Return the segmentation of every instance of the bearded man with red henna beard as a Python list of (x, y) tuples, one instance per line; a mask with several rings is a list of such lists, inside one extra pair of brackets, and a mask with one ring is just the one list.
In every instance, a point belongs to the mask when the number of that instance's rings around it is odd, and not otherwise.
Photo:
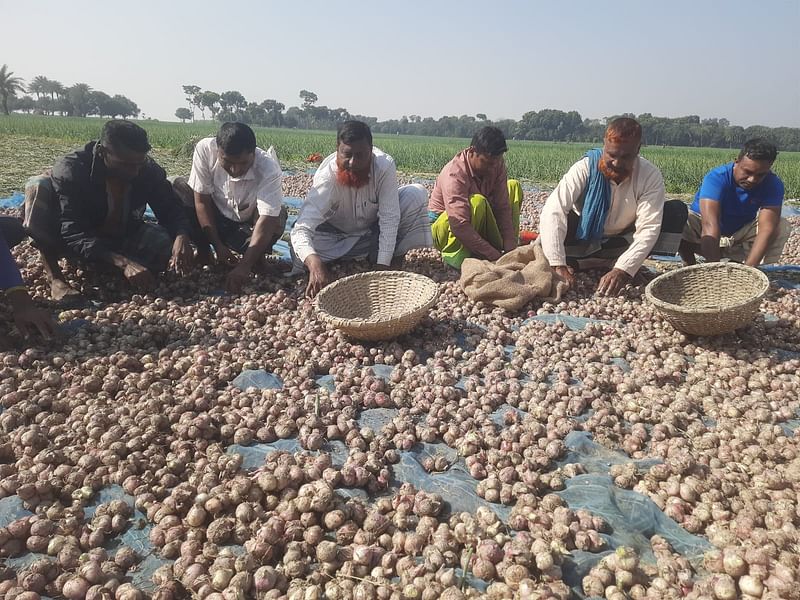
[(306, 294), (312, 298), (332, 280), (326, 263), (344, 259), (367, 258), (376, 269), (400, 268), (407, 250), (432, 246), (432, 237), (427, 213), (428, 193), (422, 185), (414, 184), (398, 187), (396, 164), (391, 157), (372, 145), (372, 133), (367, 124), (359, 121), (346, 121), (339, 126), (337, 133), (337, 150), (324, 159), (314, 176), (313, 182), (291, 233), (291, 247), (295, 272), (308, 271), (309, 277)]
[(634, 119), (623, 117), (610, 122), (605, 133), (603, 149), (589, 150), (583, 158), (573, 165), (547, 199), (540, 218), (540, 238), (544, 253), (555, 273), (573, 287), (575, 268), (611, 267), (600, 280), (596, 291), (602, 295), (615, 295), (637, 275), (646, 257), (652, 253), (676, 255), (688, 212), (687, 206), (679, 200), (665, 201), (664, 179), (657, 167), (639, 155), (642, 136), (641, 126)]

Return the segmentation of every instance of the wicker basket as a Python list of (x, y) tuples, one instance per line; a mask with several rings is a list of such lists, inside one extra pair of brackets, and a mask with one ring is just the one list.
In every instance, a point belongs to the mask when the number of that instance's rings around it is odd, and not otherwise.
[(343, 278), (324, 288), (317, 297), (316, 305), (319, 315), (323, 320), (356, 339), (372, 341), (390, 339), (406, 333), (416, 327), (436, 301), (439, 293), (437, 284), (426, 276), (402, 271), (376, 271), (357, 274)]
[(729, 263), (710, 263), (685, 267), (661, 275), (648, 284), (645, 290), (646, 299), (655, 306), (658, 312), (678, 330), (693, 335), (709, 336), (729, 333), (750, 323), (758, 311), (761, 301), (769, 286), (768, 277), (760, 270), (741, 264)]

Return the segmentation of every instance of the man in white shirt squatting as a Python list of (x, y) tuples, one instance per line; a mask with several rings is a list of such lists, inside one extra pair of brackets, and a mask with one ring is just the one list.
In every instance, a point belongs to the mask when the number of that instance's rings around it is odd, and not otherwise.
[(372, 146), (372, 133), (367, 124), (359, 121), (346, 121), (339, 126), (337, 133), (337, 151), (324, 159), (313, 178), (313, 182), (291, 233), (292, 251), (296, 269), (306, 268), (310, 274), (305, 294), (312, 298), (332, 280), (325, 263), (340, 259), (368, 258), (377, 269), (402, 268), (404, 255), (411, 249), (432, 246), (432, 237), (427, 210), (428, 194), (423, 186), (415, 184), (398, 187), (396, 166), (392, 157)]
[(173, 188), (182, 201), (192, 224), (191, 238), (198, 250), (198, 260), (207, 264), (211, 262), (209, 244), (213, 246), (218, 263), (232, 266), (224, 284), (228, 292), (239, 293), (255, 268), (267, 269), (265, 255), (271, 253), (272, 246), (283, 234), (287, 214), (282, 202), (281, 180), (282, 171), (273, 147), (265, 151), (258, 147), (253, 130), (244, 123), (223, 123), (215, 137), (204, 138), (195, 145), (190, 178), (179, 177), (174, 179)]
[(546, 201), (540, 217), (540, 235), (543, 251), (554, 271), (567, 282), (570, 287), (574, 285), (574, 268), (612, 267), (599, 281), (597, 292), (602, 295), (615, 295), (636, 276), (646, 257), (652, 253), (676, 255), (688, 212), (687, 206), (679, 200), (665, 201), (665, 189), (662, 175), (657, 167), (639, 155), (642, 135), (641, 125), (633, 119), (624, 117), (613, 120), (605, 132), (603, 149), (589, 150), (583, 158), (572, 166)]

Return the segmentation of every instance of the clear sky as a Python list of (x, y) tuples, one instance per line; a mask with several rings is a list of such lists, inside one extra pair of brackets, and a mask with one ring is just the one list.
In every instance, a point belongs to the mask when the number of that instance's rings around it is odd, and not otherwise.
[(176, 107), (185, 106), (181, 84), (193, 84), (219, 92), (238, 89), (251, 102), (274, 98), (288, 106), (301, 104), (297, 93), (304, 88), (319, 95), (319, 104), (386, 119), (405, 115), (438, 116), (486, 113), (490, 119), (519, 118), (525, 111), (549, 108), (578, 111), (586, 119), (627, 112), (672, 116), (726, 117), (735, 125), (800, 126), (800, 0), (527, 0), (414, 0), (286, 1), (82, 0), (1, 0), (0, 61), (27, 81), (40, 74), (68, 85), (80, 81), (110, 94), (121, 93), (136, 101), (147, 116), (173, 121)]

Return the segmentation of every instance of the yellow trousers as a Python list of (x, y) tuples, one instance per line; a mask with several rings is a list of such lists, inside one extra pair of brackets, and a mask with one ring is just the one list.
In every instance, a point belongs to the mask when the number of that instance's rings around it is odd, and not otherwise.
[[(446, 212), (442, 212), (431, 225), (434, 245), (442, 254), (443, 259), (446, 263), (455, 268), (460, 268), (464, 259), (470, 257), (471, 253), (452, 232)], [(479, 235), (498, 250), (503, 251), (503, 239), (490, 204), (485, 196), (479, 194), (475, 194), (470, 197), (470, 205), (471, 209), (470, 222)], [(515, 237), (519, 235), (519, 226), (521, 205), (523, 196), (522, 188), (517, 180), (507, 180)]]

